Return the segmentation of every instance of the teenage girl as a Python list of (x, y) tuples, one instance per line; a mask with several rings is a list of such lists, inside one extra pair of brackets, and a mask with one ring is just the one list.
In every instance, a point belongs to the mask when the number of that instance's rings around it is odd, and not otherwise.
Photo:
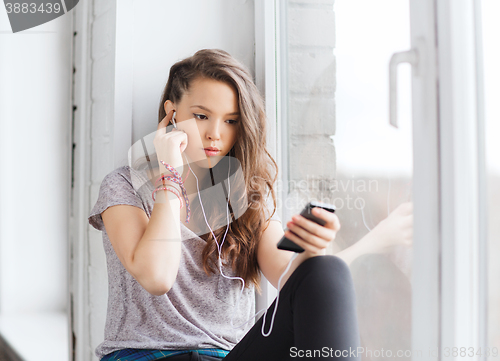
[[(90, 214), (89, 222), (102, 232), (108, 267), (109, 292), (104, 341), (95, 350), (100, 360), (274, 360), (285, 360), (303, 357), (321, 359), (361, 359), (353, 352), (359, 344), (354, 291), (348, 265), (339, 257), (325, 255), (325, 250), (341, 227), (337, 215), (315, 208), (313, 213), (327, 222), (323, 227), (296, 214), (284, 232), (275, 210), (276, 198), (273, 186), (277, 176), (277, 165), (266, 149), (266, 121), (263, 101), (247, 69), (223, 50), (202, 50), (172, 66), (159, 108), (159, 122), (154, 140), (157, 161), (151, 172), (144, 173), (128, 166), (121, 167), (108, 174), (102, 181), (98, 199)], [(269, 309), (253, 326), (255, 311), (254, 290), (259, 291), (260, 273), (280, 292)], [(298, 254), (277, 249), (276, 245), (284, 234), (306, 251)], [(348, 250), (340, 254), (349, 263), (356, 251)]]

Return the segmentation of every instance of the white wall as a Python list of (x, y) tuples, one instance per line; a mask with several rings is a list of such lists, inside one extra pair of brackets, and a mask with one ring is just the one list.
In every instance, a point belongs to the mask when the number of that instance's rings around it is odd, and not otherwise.
[(33, 29), (13, 34), (5, 11), (0, 11), (0, 310), (0, 316), (35, 312), (62, 311), (66, 310), (67, 278), (67, 244), (70, 176), (71, 74), (71, 17), (63, 16)]
[(1, 5), (0, 10), (0, 333), (10, 346), (25, 360), (66, 360), (68, 353), (67, 341), (68, 249), (68, 230), (71, 171), (71, 79), (72, 75), (71, 52), (72, 37), (70, 16), (62, 16), (46, 24), (13, 35), (6, 13)]
[(203, 48), (219, 48), (227, 51), (254, 71), (254, 2), (238, 0), (185, 1), (135, 0), (134, 4), (133, 33), (133, 91), (133, 142), (157, 129), (159, 102), (168, 77), (170, 66), (184, 58)]

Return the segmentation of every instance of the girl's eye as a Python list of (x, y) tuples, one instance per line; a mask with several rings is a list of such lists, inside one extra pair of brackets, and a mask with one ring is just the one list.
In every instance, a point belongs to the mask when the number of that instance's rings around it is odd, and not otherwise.
[[(195, 113), (193, 114), (197, 119), (204, 120), (209, 118), (205, 115), (203, 114), (198, 114)], [(226, 121), (230, 123), (228, 124), (234, 124), (238, 123), (238, 120), (231, 119)]]
[(194, 114), (195, 117), (199, 119), (209, 119), (203, 114)]

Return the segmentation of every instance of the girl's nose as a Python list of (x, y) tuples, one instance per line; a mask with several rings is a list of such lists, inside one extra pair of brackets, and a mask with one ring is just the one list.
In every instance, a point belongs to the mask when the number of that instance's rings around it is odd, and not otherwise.
[(211, 139), (217, 140), (220, 139), (220, 134), (221, 124), (222, 120), (220, 120), (216, 119), (210, 124), (206, 132), (207, 137)]

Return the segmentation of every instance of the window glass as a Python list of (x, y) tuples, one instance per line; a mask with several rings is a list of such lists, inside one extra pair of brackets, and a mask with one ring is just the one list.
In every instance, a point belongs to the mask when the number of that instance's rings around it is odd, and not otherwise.
[(283, 127), (284, 153), (288, 166), (285, 172), (287, 185), (282, 210), (286, 221), (311, 199), (334, 204), (342, 227), (329, 249), (330, 254), (347, 255), (355, 285), (361, 342), (366, 351), (362, 360), (388, 359), (387, 349), (401, 360), (410, 359), (408, 353), (411, 349), (411, 242), (400, 231), (388, 232), (388, 215), (393, 215), (400, 205), (411, 201), (412, 159), (412, 143), (410, 97), (410, 67), (405, 65), (399, 67), (399, 129), (389, 125), (388, 108), (388, 67), (391, 54), (410, 49), (409, 1), (385, 0), (376, 2), (365, 0), (307, 1), (285, 1), (286, 6), (282, 9), (286, 23), (285, 77), (286, 121)]

